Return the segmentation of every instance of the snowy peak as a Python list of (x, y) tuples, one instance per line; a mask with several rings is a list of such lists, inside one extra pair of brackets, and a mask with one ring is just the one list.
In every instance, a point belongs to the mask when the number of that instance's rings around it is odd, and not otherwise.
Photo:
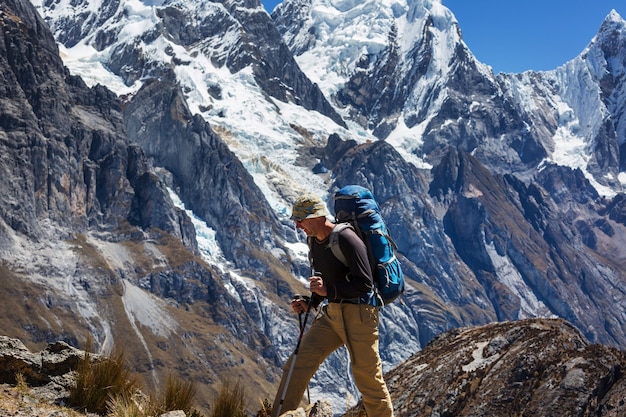
[[(44, 272), (87, 293), (113, 282), (127, 283), (178, 303), (168, 310), (179, 324), (206, 322), (220, 335), (198, 328), (200, 350), (186, 350), (187, 338), (168, 354), (153, 338), (141, 350), (184, 360), (212, 356), (241, 365), (256, 363), (260, 368), (240, 372), (275, 382), (276, 371), (294, 347), (298, 320), (288, 310), (290, 295), (303, 291), (309, 269), (306, 246), (289, 218), (291, 200), (305, 189), (327, 197), (339, 186), (356, 183), (370, 188), (381, 205), (408, 280), (405, 304), (387, 306), (381, 317), (381, 345), (386, 369), (399, 363), (443, 331), (465, 325), (538, 316), (563, 316), (594, 342), (626, 346), (624, 317), (626, 202), (619, 178), (624, 175), (623, 122), (622, 42), (615, 29), (598, 36), (585, 54), (554, 71), (494, 76), (488, 67), (477, 61), (462, 40), (456, 19), (439, 1), (288, 1), (274, 12), (280, 32), (256, 1), (183, 1), (153, 2), (132, 0), (36, 2), (57, 36), (68, 41), (59, 47), (72, 76), (55, 60), (30, 59), (17, 51), (57, 53), (52, 36), (46, 31), (45, 48), (32, 48), (38, 41), (16, 42), (23, 34), (40, 32), (15, 27), (15, 21), (0, 13), (6, 31), (0, 31), (0, 65), (10, 64), (1, 109), (0, 143), (7, 197), (0, 198), (0, 227), (11, 232), (11, 242), (0, 239), (10, 277), (39, 279)], [(58, 248), (56, 239), (34, 244), (21, 235), (47, 239), (36, 231), (56, 220), (64, 225), (74, 217), (88, 238), (72, 244), (96, 264), (68, 262), (66, 268), (48, 269), (50, 248)], [(312, 393), (331, 392), (342, 406), (346, 406), (345, 354), (330, 358), (312, 385)], [(230, 374), (240, 370), (188, 361), (212, 385), (216, 368)], [(98, 260), (123, 253), (133, 249), (133, 260), (113, 262), (103, 275)], [(38, 70), (28, 89), (19, 90), (13, 80), (26, 73), (15, 69)], [(143, 315), (127, 302), (122, 313), (135, 323)], [(166, 338), (162, 329), (140, 326), (155, 337)], [(40, 116), (21, 121), (30, 108), (41, 111)], [(188, 253), (181, 241), (194, 248), (193, 237), (201, 255)], [(12, 102), (19, 94), (33, 98), (32, 102)], [(182, 368), (169, 360), (162, 369)], [(0, 5), (21, 3), (28, 0), (4, 0)], [(89, 300), (109, 302), (96, 294)], [(49, 71), (51, 61), (59, 70)]]
[(613, 9), (602, 23), (598, 33), (583, 52), (581, 56), (588, 61), (590, 69), (599, 80), (602, 80), (607, 74), (616, 77), (623, 75), (625, 64), (622, 55), (626, 41), (626, 21)]
[(606, 31), (606, 29), (612, 26), (621, 31), (624, 27), (624, 21), (620, 14), (614, 9), (612, 9), (604, 20), (599, 30), (600, 34)]
[(275, 10), (273, 17), (286, 42), (293, 51), (300, 66), (322, 89), (346, 120), (356, 122), (375, 136), (392, 144), (408, 159), (420, 163), (437, 164), (443, 149), (450, 145), (473, 154), (497, 172), (513, 171), (522, 174), (550, 163), (581, 169), (602, 195), (612, 195), (622, 187), (619, 177), (624, 163), (619, 156), (626, 129), (623, 117), (624, 64), (619, 57), (625, 46), (622, 36), (624, 22), (615, 11), (607, 17), (598, 35), (581, 57), (552, 72), (502, 75), (496, 78), (489, 67), (477, 61), (462, 40), (458, 24), (451, 11), (436, 1), (333, 2), (320, 0), (286, 2)]
[[(126, 87), (117, 88), (116, 93), (121, 94), (137, 91), (144, 79), (153, 78), (179, 79), (188, 93), (188, 99), (197, 106), (197, 111), (204, 113), (223, 97), (216, 91), (217, 85), (226, 83), (221, 74), (225, 68), (233, 75), (250, 68), (255, 82), (262, 92), (283, 102), (294, 102), (309, 110), (316, 110), (342, 125), (342, 121), (315, 86), (300, 71), (268, 15), (258, 1), (193, 1), (176, 0), (165, 2), (127, 0), (117, 1), (103, 0), (94, 2), (78, 1), (70, 3), (63, 0), (53, 7), (38, 0), (33, 0), (52, 29), (56, 39), (67, 49), (67, 56), (78, 56), (83, 65), (95, 63), (121, 80)], [(79, 63), (70, 66), (77, 73), (89, 73), (86, 69), (81, 71)]]
[(547, 161), (572, 168), (581, 169), (601, 194), (610, 196), (622, 190), (626, 181), (622, 172), (625, 166), (622, 148), (626, 137), (626, 117), (624, 103), (626, 96), (626, 70), (623, 52), (626, 48), (626, 22), (613, 10), (605, 19), (600, 28), (598, 33), (579, 56), (552, 71), (548, 71), (536, 76), (534, 84), (546, 94), (540, 95), (525, 95), (527, 102), (534, 101), (536, 107), (543, 107), (545, 116), (552, 114), (554, 122), (549, 130), (551, 137)]
[(438, 1), (375, 1), (338, 3), (319, 0), (305, 1), (285, 1), (272, 15), (286, 42), (293, 51), (300, 66), (310, 78), (320, 86), (344, 117), (358, 123), (379, 138), (388, 140), (407, 158), (419, 163), (415, 155), (424, 155), (423, 145), (427, 146), (426, 154), (441, 145), (450, 138), (426, 139), (423, 132), (439, 131), (446, 120), (433, 121), (448, 98), (457, 94), (448, 91), (475, 87), (477, 78), (485, 80), (483, 90), (492, 96), (495, 89), (485, 85), (496, 83), (489, 68), (476, 60), (461, 39), (458, 23), (451, 12)]
[[(439, 33), (447, 33), (452, 24), (457, 24), (451, 12), (436, 1), (377, 0), (336, 2), (328, 0), (285, 0), (273, 13), (273, 17), (287, 44), (295, 55), (304, 71), (330, 95), (338, 91), (356, 69), (364, 56), (375, 57), (392, 46), (399, 48), (399, 53), (403, 56), (411, 53), (417, 43), (423, 40), (424, 26), (428, 24)], [(442, 39), (442, 45), (452, 45), (458, 42), (458, 37), (450, 39)], [(437, 52), (447, 53), (448, 48), (439, 48)]]

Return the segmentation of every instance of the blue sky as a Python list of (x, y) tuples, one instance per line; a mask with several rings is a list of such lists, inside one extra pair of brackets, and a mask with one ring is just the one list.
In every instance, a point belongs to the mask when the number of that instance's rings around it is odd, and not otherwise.
[[(478, 60), (493, 67), (494, 72), (521, 72), (525, 70), (551, 70), (578, 56), (596, 34), (602, 22), (613, 8), (626, 20), (626, 0), (523, 0), (519, 1), (495, 0), (442, 0), (443, 4), (453, 12), (459, 22), (465, 42)], [(270, 13), (279, 0), (261, 0)]]

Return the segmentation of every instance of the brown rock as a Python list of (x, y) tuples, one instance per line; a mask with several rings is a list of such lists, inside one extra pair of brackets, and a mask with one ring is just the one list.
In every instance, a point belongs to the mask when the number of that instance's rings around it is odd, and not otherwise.
[(572, 326), (562, 319), (533, 319), (492, 324), (484, 326), (453, 330), (437, 337), (423, 350), (392, 371), (386, 376), (397, 416), (501, 416), (510, 415), (543, 416), (626, 416), (626, 375), (626, 356), (624, 352), (604, 346), (591, 344)]

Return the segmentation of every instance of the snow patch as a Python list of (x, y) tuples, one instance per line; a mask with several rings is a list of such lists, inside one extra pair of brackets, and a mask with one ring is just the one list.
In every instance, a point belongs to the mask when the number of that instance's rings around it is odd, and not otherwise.
[(195, 230), (198, 248), (203, 258), (212, 265), (226, 265), (228, 264), (216, 239), (216, 232), (190, 210), (186, 209), (185, 205), (175, 191), (168, 187), (168, 192), (171, 199), (176, 207), (184, 211), (191, 220)]
[(476, 344), (476, 348), (472, 353), (473, 361), (467, 364), (462, 366), (463, 372), (473, 372), (477, 370), (485, 367), (497, 360), (501, 356), (498, 354), (485, 358), (483, 355), (484, 348), (490, 343), (488, 342), (480, 342)]

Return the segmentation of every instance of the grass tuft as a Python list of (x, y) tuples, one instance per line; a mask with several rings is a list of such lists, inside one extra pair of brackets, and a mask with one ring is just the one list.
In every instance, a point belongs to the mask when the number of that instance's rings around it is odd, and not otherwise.
[[(124, 351), (118, 351), (111, 357), (95, 357), (90, 352), (90, 342), (88, 341), (84, 357), (78, 365), (75, 383), (70, 389), (68, 405), (80, 411), (115, 417), (151, 417), (171, 411), (182, 410), (188, 417), (204, 417), (201, 413), (193, 408), (197, 390), (193, 382), (186, 382), (170, 375), (163, 392), (158, 395), (145, 395), (140, 390), (138, 376), (127, 370), (124, 365)], [(210, 417), (247, 417), (246, 408), (246, 392), (240, 381), (233, 383), (229, 380), (225, 380), (212, 405)], [(261, 404), (257, 417), (269, 417), (272, 406), (266, 398)]]
[(145, 417), (147, 412), (145, 405), (134, 397), (118, 396), (108, 400), (107, 405), (110, 417)]
[[(90, 351), (90, 341), (88, 341), (85, 355), (78, 366), (75, 384), (71, 387), (69, 397), (69, 405), (81, 411), (116, 417), (150, 417), (171, 411), (182, 410), (187, 416), (202, 417), (193, 407), (197, 390), (193, 382), (185, 382), (170, 375), (163, 393), (159, 395), (147, 396), (140, 391), (139, 377), (126, 369), (123, 351), (117, 351), (112, 357), (94, 358)], [(232, 395), (241, 395), (242, 390), (237, 387), (237, 393)], [(222, 414), (237, 417), (240, 414)]]
[(246, 417), (245, 406), (245, 390), (239, 381), (233, 384), (230, 380), (225, 380), (212, 408), (211, 417)]
[(28, 387), (24, 374), (21, 372), (17, 372), (15, 375), (15, 379), (16, 383), (15, 386), (17, 391), (23, 393), (29, 392), (28, 391)]
[(108, 402), (113, 398), (124, 398), (128, 401), (139, 388), (139, 378), (125, 368), (123, 351), (118, 351), (111, 357), (93, 360), (90, 351), (90, 342), (83, 358), (78, 366), (75, 384), (71, 387), (69, 397), (69, 404), (77, 409), (104, 415), (108, 410)]
[(165, 388), (163, 409), (167, 411), (176, 410), (183, 410), (186, 415), (191, 415), (197, 391), (197, 390), (193, 382), (186, 382), (174, 377), (170, 375)]

